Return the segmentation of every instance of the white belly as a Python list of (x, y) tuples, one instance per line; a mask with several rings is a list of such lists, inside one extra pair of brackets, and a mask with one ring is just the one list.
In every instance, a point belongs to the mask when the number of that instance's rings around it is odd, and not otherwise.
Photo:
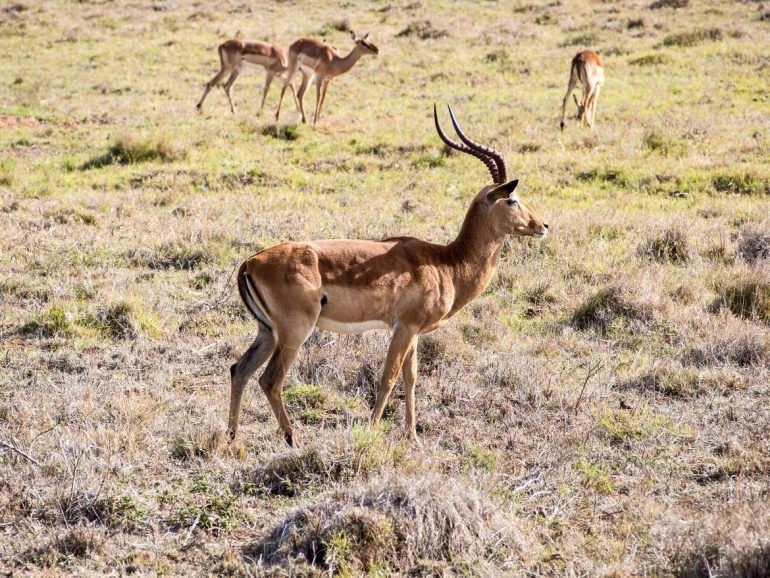
[(375, 329), (387, 329), (388, 325), (384, 322), (380, 320), (374, 320), (351, 323), (340, 322), (329, 319), (320, 316), (317, 321), (316, 326), (324, 330), (337, 333), (346, 334), (358, 333)]

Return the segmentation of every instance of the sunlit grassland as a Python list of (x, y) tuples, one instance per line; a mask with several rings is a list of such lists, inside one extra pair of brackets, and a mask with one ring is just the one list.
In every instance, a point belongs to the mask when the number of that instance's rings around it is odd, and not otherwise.
[[(314, 539), (326, 553), (318, 568), (349, 575), (434, 572), (559, 576), (646, 573), (704, 575), (703, 560), (728, 575), (732, 564), (761, 562), (760, 537), (767, 534), (770, 319), (770, 127), (768, 23), (758, 2), (690, 2), (686, 8), (650, 9), (650, 2), (413, 2), (330, 5), (322, 3), (21, 2), (0, 11), (0, 114), (0, 556), (2, 568), (19, 572), (261, 573), (266, 537), (300, 506), (311, 521), (329, 511), (342, 512), (336, 525), (312, 531), (300, 523), (295, 546), (273, 554), (287, 574), (305, 567), (301, 544)], [(303, 447), (295, 452), (283, 447), (268, 406), (256, 383), (246, 395), (243, 437), (233, 445), (223, 437), (230, 368), (256, 331), (231, 286), (233, 268), (256, 250), (283, 240), (411, 235), (443, 243), (455, 236), (471, 196), (490, 179), (478, 160), (444, 151), (433, 127), (432, 103), (451, 104), (467, 134), (504, 152), (521, 196), (549, 221), (553, 234), (543, 241), (511, 239), (490, 288), (446, 328), (423, 340), (417, 398), (422, 447), (409, 447), (402, 438), (403, 403), (398, 385), (383, 427), (368, 429), (367, 420), (389, 335), (339, 336), (315, 332), (287, 380), (286, 401)], [(357, 33), (370, 32), (382, 55), (364, 59), (331, 85), (319, 127), (301, 126), (290, 96), (276, 125), (277, 81), (262, 115), (256, 116), (264, 73), (246, 68), (233, 91), (238, 114), (231, 115), (221, 90), (212, 91), (201, 115), (193, 107), (218, 67), (216, 45), (237, 33), (287, 45), (297, 36), (322, 33), (345, 53), (352, 44), (340, 23), (346, 18)], [(572, 117), (563, 133), (557, 126), (573, 52), (586, 46), (602, 53), (608, 79), (598, 103), (596, 131), (581, 129)], [(451, 540), (427, 542), (420, 560), (396, 538), (414, 532), (413, 504), (430, 513), (423, 523), (453, 522)], [(360, 494), (386, 487), (391, 503), (362, 512), (350, 506)], [(393, 479), (452, 493), (446, 502), (412, 494)], [(442, 508), (482, 503), (463, 526)], [(400, 34), (411, 24), (426, 20), (434, 38)], [(367, 528), (377, 528), (384, 542), (369, 542)], [(305, 97), (306, 111), (314, 110), (313, 88)]]

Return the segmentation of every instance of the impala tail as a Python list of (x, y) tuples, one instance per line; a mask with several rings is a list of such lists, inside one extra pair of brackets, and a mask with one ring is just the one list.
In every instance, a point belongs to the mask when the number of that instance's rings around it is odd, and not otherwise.
[(247, 262), (244, 262), (238, 270), (237, 278), (237, 282), (239, 293), (244, 304), (257, 321), (267, 329), (273, 331), (273, 324), (269, 317), (266, 307), (252, 278), (247, 271)]

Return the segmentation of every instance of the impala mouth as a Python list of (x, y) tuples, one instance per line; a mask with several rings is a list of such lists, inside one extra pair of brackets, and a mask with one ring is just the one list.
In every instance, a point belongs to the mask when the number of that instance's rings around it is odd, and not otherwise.
[(546, 231), (538, 232), (534, 232), (532, 235), (534, 238), (541, 239), (547, 236), (548, 232), (547, 229)]

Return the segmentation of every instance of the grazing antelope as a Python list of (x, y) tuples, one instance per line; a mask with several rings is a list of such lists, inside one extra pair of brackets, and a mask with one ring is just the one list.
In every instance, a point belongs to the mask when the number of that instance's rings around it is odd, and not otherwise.
[(508, 235), (542, 238), (548, 233), (548, 225), (514, 192), (518, 180), (506, 181), (506, 163), (500, 153), (470, 140), (460, 129), (450, 108), (451, 121), (462, 143), (450, 140), (441, 129), (434, 104), (434, 120), (439, 137), (450, 147), (478, 158), (486, 165), (494, 182), (484, 187), (475, 195), (456, 239), (447, 245), (439, 245), (411, 237), (397, 237), (380, 240), (326, 240), (281, 243), (259, 252), (247, 259), (238, 270), (237, 282), (241, 298), (259, 324), (256, 340), (231, 368), (231, 391), (228, 427), (231, 438), (237, 435), (243, 392), (248, 380), (263, 363), (269, 362), (259, 381), (288, 444), (293, 446), (292, 426), (282, 402), (283, 381), (299, 350), (315, 327), (338, 333), (358, 333), (373, 329), (391, 329), (392, 336), (372, 415), (373, 422), (380, 419), (399, 372), (404, 376), (406, 407), (406, 432), (411, 439), (416, 440), (415, 403), (415, 381), (417, 373), (417, 344), (419, 335), (439, 328), (484, 290), (495, 271), (505, 239)]
[(284, 93), (298, 69), (301, 74), (302, 82), (296, 96), (303, 123), (307, 122), (303, 104), (303, 97), (310, 81), (314, 81), (316, 88), (316, 103), (314, 119), (314, 126), (318, 121), (329, 84), (334, 78), (350, 70), (363, 55), (379, 55), (379, 48), (369, 41), (369, 32), (360, 38), (351, 31), (351, 37), (356, 44), (347, 56), (342, 56), (337, 50), (320, 39), (310, 38), (300, 38), (289, 46), (288, 70), (284, 78), (283, 85), (275, 118), (279, 118)]
[(577, 52), (572, 61), (568, 89), (563, 101), (560, 128), (564, 130), (567, 104), (570, 95), (579, 82), (582, 86), (583, 90), (582, 102), (578, 102), (577, 97), (573, 95), (576, 104), (578, 108), (578, 116), (583, 126), (587, 125), (593, 129), (597, 101), (601, 87), (604, 82), (604, 70), (602, 61), (598, 53), (588, 50)]
[[(229, 77), (225, 83), (224, 88), (232, 113), (236, 113), (231, 97), (231, 88), (241, 72), (243, 62), (265, 67), (266, 77), (260, 108), (260, 114), (264, 106), (269, 89), (274, 77), (283, 73), (287, 70), (287, 58), (283, 49), (271, 43), (260, 41), (250, 41), (237, 38), (225, 42), (218, 47), (218, 51), (220, 59), (220, 70), (210, 81), (206, 83), (204, 92), (196, 108), (200, 111), (204, 102), (212, 87), (219, 85), (228, 73)], [(289, 85), (293, 93), (293, 86)]]

